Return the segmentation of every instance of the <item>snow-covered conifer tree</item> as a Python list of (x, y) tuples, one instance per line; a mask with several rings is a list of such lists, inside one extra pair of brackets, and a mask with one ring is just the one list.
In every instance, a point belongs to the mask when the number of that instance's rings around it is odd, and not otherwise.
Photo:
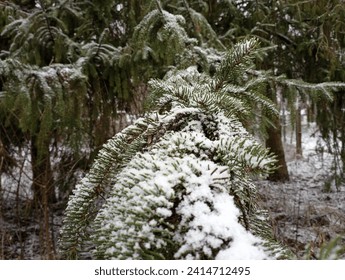
[(150, 109), (147, 115), (117, 134), (104, 145), (88, 174), (79, 183), (69, 201), (61, 233), (60, 250), (63, 258), (132, 259), (253, 259), (286, 258), (289, 254), (273, 237), (265, 211), (259, 209), (256, 202), (256, 189), (251, 180), (252, 174), (265, 175), (274, 169), (275, 158), (248, 133), (241, 122), (257, 104), (274, 114), (276, 110), (260, 93), (261, 84), (267, 82), (264, 77), (251, 75), (252, 59), (257, 46), (257, 40), (250, 39), (239, 43), (226, 55), (213, 76), (199, 73), (196, 67), (172, 72), (163, 80), (152, 80), (150, 84), (151, 90)]

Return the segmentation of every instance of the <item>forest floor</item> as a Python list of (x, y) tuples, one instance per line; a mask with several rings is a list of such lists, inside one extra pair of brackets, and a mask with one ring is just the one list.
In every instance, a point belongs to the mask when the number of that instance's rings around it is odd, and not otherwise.
[[(284, 144), (290, 177), (290, 181), (285, 183), (275, 183), (264, 180), (256, 182), (261, 206), (268, 209), (272, 222), (275, 234), (278, 239), (295, 253), (297, 258), (302, 259), (306, 257), (306, 250), (308, 246), (313, 250), (312, 258), (318, 258), (318, 252), (320, 247), (339, 236), (339, 243), (345, 246), (345, 184), (336, 186), (332, 176), (334, 172), (333, 156), (325, 151), (321, 154), (320, 149), (324, 145), (313, 131), (313, 127), (307, 127), (303, 134), (303, 157), (294, 156), (295, 145), (292, 140)], [(40, 219), (28, 211), (27, 199), (19, 199), (14, 195), (8, 195), (4, 198), (4, 192), (0, 209), (0, 259), (42, 259), (43, 254), (40, 250)], [(63, 208), (59, 204), (52, 210), (51, 222), (53, 230), (52, 237), (55, 242), (55, 251), (59, 230), (62, 224)], [(345, 259), (345, 255), (341, 255), (341, 259)]]
[[(333, 154), (327, 153), (326, 144), (317, 135), (316, 130), (313, 126), (309, 126), (304, 130), (302, 143), (303, 151), (303, 156), (295, 157), (295, 145), (293, 141), (286, 143), (284, 148), (290, 177), (290, 181), (283, 183), (275, 183), (267, 181), (261, 181), (256, 183), (262, 206), (268, 209), (272, 222), (276, 237), (296, 254), (297, 258), (319, 258), (321, 248), (325, 251), (331, 248), (331, 243), (337, 239), (338, 248), (341, 247), (345, 248), (345, 184), (343, 183), (336, 185), (334, 178), (335, 171)], [(341, 259), (345, 259), (345, 251), (340, 256)], [(310, 250), (311, 257), (307, 252)]]

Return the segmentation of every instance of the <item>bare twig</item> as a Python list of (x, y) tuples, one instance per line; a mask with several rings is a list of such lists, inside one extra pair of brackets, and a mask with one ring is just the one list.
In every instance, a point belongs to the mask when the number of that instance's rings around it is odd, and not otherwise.
[(163, 15), (163, 10), (161, 5), (160, 0), (155, 0), (156, 2), (157, 8), (162, 15)]

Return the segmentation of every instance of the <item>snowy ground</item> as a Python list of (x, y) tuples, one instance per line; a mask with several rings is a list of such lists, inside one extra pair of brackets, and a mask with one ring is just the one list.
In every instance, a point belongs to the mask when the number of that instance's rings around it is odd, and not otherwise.
[(276, 236), (285, 244), (289, 246), (299, 257), (303, 257), (306, 247), (310, 246), (317, 253), (319, 246), (324, 246), (331, 240), (337, 237), (341, 237), (339, 243), (345, 245), (345, 187), (344, 183), (336, 187), (332, 178), (333, 171), (332, 154), (326, 153), (320, 154), (320, 145), (323, 146), (323, 142), (318, 137), (314, 135), (315, 127), (311, 126), (305, 128), (303, 135), (303, 158), (297, 158), (294, 156), (295, 146), (293, 142), (285, 143), (285, 150), (290, 177), (290, 181), (285, 183), (274, 183), (266, 181), (262, 181), (257, 183), (259, 193), (262, 200), (263, 207), (267, 208), (270, 213)]

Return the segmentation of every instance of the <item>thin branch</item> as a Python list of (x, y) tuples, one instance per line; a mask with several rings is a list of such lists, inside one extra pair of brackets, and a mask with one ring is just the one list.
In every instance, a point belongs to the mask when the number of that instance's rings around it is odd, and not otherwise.
[(155, 0), (156, 2), (157, 8), (162, 15), (163, 15), (163, 11), (160, 0)]

